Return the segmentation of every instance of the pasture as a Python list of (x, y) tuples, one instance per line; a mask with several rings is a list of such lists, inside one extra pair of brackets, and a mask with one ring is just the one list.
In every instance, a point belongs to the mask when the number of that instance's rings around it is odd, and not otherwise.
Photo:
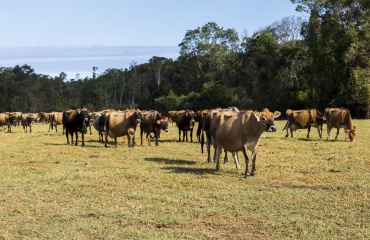
[(256, 161), (257, 175), (244, 179), (245, 162), (240, 152), (239, 156), (242, 168), (238, 171), (232, 161), (221, 165), (221, 171), (215, 171), (215, 163), (207, 163), (206, 150), (203, 155), (194, 133), (195, 143), (178, 142), (178, 131), (174, 124), (168, 133), (162, 132), (159, 146), (148, 146), (146, 141), (140, 146), (139, 126), (136, 132), (136, 147), (130, 148), (120, 139), (116, 149), (111, 138), (107, 149), (98, 140), (98, 134), (93, 129), (93, 135), (86, 134), (85, 147), (68, 145), (60, 127), (57, 132), (48, 132), (48, 126), (43, 124), (34, 125), (32, 133), (23, 133), (22, 127), (14, 127), (11, 133), (1, 132), (0, 217), (0, 239), (252, 239), (370, 239), (370, 120), (353, 120), (357, 128), (357, 142), (344, 141), (344, 130), (340, 131), (339, 140), (326, 141), (326, 125), (324, 125), (323, 139), (319, 139), (316, 129), (311, 130), (310, 139), (306, 139), (307, 130), (299, 130), (294, 133), (294, 138), (285, 138), (285, 120), (276, 121), (278, 132), (262, 134)]

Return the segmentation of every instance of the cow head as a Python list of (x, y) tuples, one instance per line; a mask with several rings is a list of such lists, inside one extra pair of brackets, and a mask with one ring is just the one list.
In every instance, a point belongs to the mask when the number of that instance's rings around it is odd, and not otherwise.
[(349, 141), (355, 142), (356, 136), (356, 126), (353, 126), (353, 128), (349, 130), (345, 130), (346, 138), (346, 139), (348, 138), (351, 140)]
[(141, 110), (137, 109), (133, 110), (134, 112), (134, 116), (136, 123), (141, 123), (142, 114)]
[(157, 120), (157, 124), (160, 125), (160, 129), (166, 131), (164, 132), (168, 132), (168, 118), (166, 117), (162, 117), (162, 118), (163, 119)]
[(187, 122), (189, 122), (189, 125), (190, 129), (194, 129), (193, 128), (195, 124), (195, 122), (194, 115), (195, 115), (193, 111), (191, 110), (186, 110), (186, 114), (185, 112), (186, 116)]
[(274, 119), (280, 116), (282, 112), (276, 111), (272, 113), (266, 108), (264, 108), (262, 112), (253, 112), (253, 113), (257, 119), (258, 123), (259, 121), (259, 125), (264, 131), (271, 132), (275, 132), (277, 129), (276, 125), (274, 123)]

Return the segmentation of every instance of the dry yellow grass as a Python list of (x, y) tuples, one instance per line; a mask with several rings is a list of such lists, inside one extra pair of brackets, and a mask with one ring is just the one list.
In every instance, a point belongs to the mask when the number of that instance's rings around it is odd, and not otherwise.
[[(178, 134), (176, 126), (170, 126), (170, 133), (161, 133), (160, 146), (147, 146), (147, 142), (129, 149), (121, 138), (116, 149), (112, 143), (107, 149), (99, 142), (96, 131), (86, 137), (86, 147), (66, 145), (66, 139), (61, 133), (47, 132), (47, 125), (35, 125), (32, 133), (23, 133), (22, 128), (14, 128), (12, 133), (0, 132), (2, 143), (0, 149), (1, 160), (0, 219), (0, 239), (246, 239), (250, 238), (265, 239), (368, 239), (370, 235), (369, 229), (370, 209), (369, 199), (370, 175), (370, 120), (355, 120), (358, 130), (356, 143), (345, 142), (342, 129), (338, 141), (328, 141), (319, 138), (314, 129), (311, 134), (311, 139), (306, 139), (306, 130), (298, 130), (293, 138), (286, 138), (282, 131), (285, 121), (277, 121), (278, 133), (263, 133), (257, 157), (257, 175), (244, 180), (244, 161), (240, 161), (243, 169), (237, 170), (232, 162), (223, 164), (220, 171), (215, 171), (215, 163), (208, 164), (206, 154), (201, 154), (200, 143), (177, 142)], [(326, 139), (326, 126), (324, 125), (324, 135)], [(139, 144), (138, 130), (136, 136)]]

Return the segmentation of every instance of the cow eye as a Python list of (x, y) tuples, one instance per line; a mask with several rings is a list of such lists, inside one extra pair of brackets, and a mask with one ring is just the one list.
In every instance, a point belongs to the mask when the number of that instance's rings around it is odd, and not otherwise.
[(264, 115), (262, 118), (262, 121), (266, 121), (266, 117)]

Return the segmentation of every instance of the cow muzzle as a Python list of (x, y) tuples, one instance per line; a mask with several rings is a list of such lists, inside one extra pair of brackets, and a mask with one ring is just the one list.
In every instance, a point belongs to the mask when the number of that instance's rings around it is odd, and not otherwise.
[(276, 132), (277, 128), (275, 125), (272, 125), (268, 127), (267, 131), (270, 132)]

